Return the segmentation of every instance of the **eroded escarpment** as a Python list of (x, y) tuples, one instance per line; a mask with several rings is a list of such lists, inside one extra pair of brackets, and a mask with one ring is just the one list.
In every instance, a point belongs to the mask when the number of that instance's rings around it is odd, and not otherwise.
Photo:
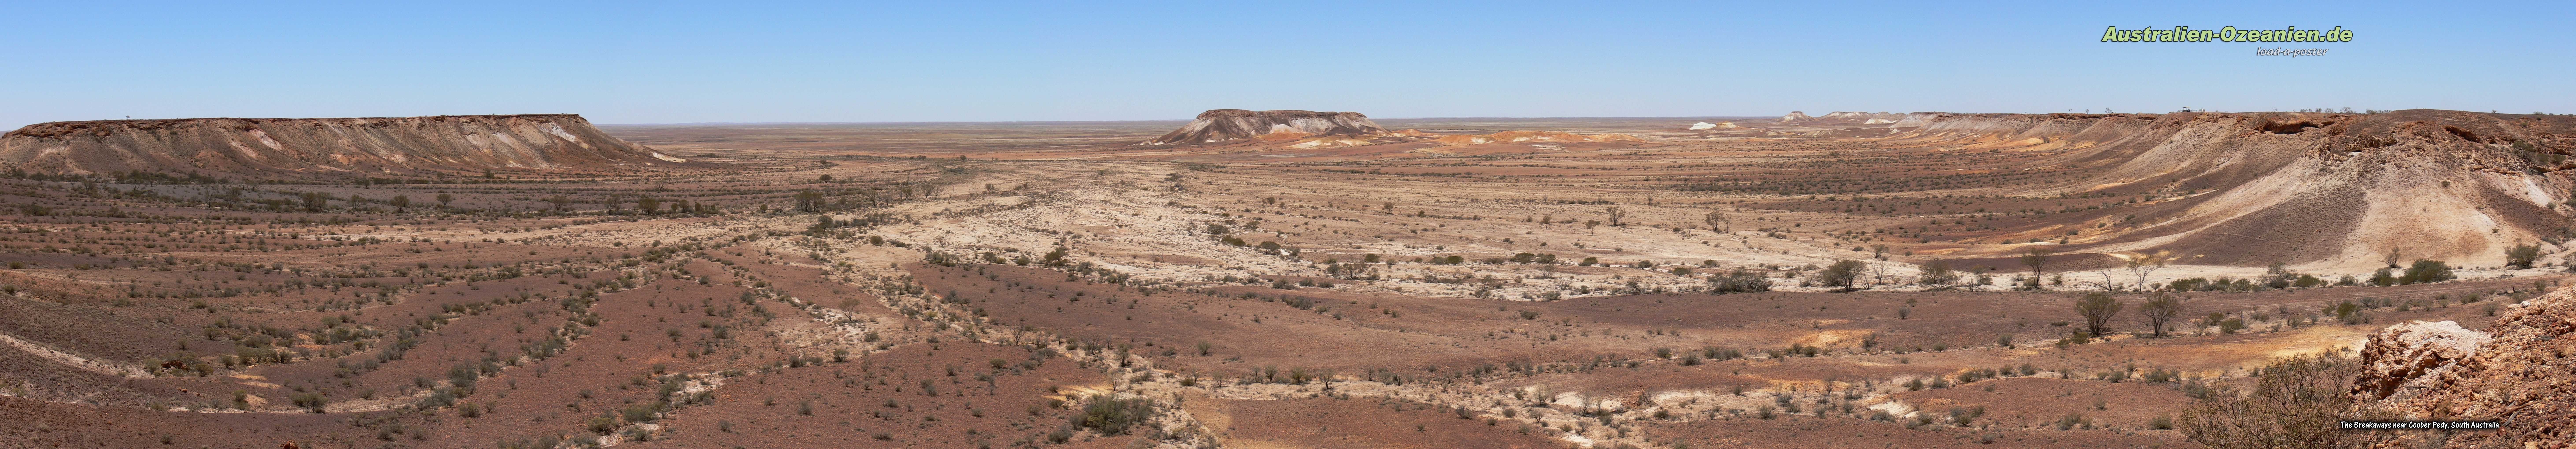
[(2140, 197), (2132, 212), (2064, 225), (2067, 229), (2107, 229), (2098, 237), (2070, 242), (2104, 252), (2169, 252), (2196, 255), (2196, 262), (2256, 266), (2272, 263), (2323, 263), (2339, 269), (2372, 269), (2388, 253), (2477, 265), (2501, 265), (2503, 249), (2521, 243), (2549, 240), (2571, 224), (2568, 192), (2576, 188), (2568, 155), (2576, 153), (2576, 118), (2437, 110), (2410, 110), (2371, 114), (2303, 113), (2034, 114), (1916, 114), (1895, 125), (1907, 129), (1887, 141), (1939, 146), (1954, 151), (2045, 152), (2045, 157), (2025, 170), (2065, 170), (2083, 173), (2072, 181), (2004, 189), (2014, 196)]

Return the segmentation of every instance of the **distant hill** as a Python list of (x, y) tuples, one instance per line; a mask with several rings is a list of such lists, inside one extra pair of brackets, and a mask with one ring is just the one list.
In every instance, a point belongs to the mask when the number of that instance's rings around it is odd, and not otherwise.
[(688, 161), (604, 134), (580, 116), (571, 114), (529, 114), (379, 118), (208, 118), (53, 122), (30, 125), (0, 136), (0, 167), (37, 173), (80, 174), (130, 171), (284, 176), (305, 175), (422, 175), (441, 172), (476, 173), (487, 169), (520, 172), (611, 172), (640, 168), (685, 166)]

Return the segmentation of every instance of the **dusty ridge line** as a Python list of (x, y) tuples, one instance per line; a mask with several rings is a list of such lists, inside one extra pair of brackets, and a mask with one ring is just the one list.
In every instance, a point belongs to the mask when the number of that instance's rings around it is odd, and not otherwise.
[(146, 369), (86, 358), (73, 353), (57, 350), (4, 333), (0, 333), (0, 342), (37, 356), (93, 373), (137, 379), (157, 378)]

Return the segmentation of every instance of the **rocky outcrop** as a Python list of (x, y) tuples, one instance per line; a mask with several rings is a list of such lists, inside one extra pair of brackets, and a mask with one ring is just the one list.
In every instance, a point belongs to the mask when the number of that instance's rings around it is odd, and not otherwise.
[(1395, 135), (1357, 112), (1326, 112), (1291, 110), (1252, 111), (1237, 109), (1218, 109), (1202, 112), (1193, 121), (1170, 133), (1139, 143), (1149, 146), (1214, 144), (1257, 139), (1267, 141), (1293, 140), (1315, 136), (1383, 137)]
[(1788, 123), (1814, 120), (1817, 118), (1805, 114), (1801, 111), (1794, 111), (1780, 117), (1777, 121), (1783, 123)]
[(2355, 382), (2354, 392), (2378, 400), (2411, 398), (2430, 386), (2427, 382), (2454, 368), (2458, 362), (2475, 355), (2481, 345), (2493, 339), (2488, 333), (2465, 329), (2453, 321), (2427, 322), (2415, 321), (2389, 327), (2370, 336), (2360, 356), (2366, 382)]
[(0, 167), (39, 173), (80, 174), (139, 171), (254, 176), (406, 175), (439, 172), (473, 173), (485, 170), (560, 172), (604, 172), (624, 169), (680, 166), (686, 161), (603, 133), (580, 116), (571, 114), (533, 114), (380, 118), (213, 118), (53, 122), (30, 125), (0, 137)]
[(2416, 448), (2561, 447), (2576, 439), (2576, 375), (2576, 337), (2576, 289), (2564, 289), (2514, 306), (2484, 332), (2464, 330), (2449, 322), (2400, 324), (2374, 334), (2362, 351), (2364, 371), (2353, 380), (2351, 417), (2376, 420), (2492, 420), (2502, 422), (2502, 429), (2470, 431), (2384, 431), (2358, 435), (2369, 448)]

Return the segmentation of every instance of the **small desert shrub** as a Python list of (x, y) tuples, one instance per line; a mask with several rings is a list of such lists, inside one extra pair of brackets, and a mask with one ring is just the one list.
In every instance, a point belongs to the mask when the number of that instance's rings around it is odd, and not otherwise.
[(1767, 276), (1762, 273), (1738, 269), (1729, 274), (1721, 276), (1711, 276), (1708, 280), (1711, 293), (1765, 292), (1770, 291), (1772, 286)]
[(1144, 399), (1127, 399), (1104, 395), (1093, 395), (1081, 414), (1073, 418), (1076, 425), (1097, 431), (1104, 435), (1118, 435), (1126, 433), (1130, 427), (1143, 422), (1153, 415), (1152, 401)]
[(2446, 281), (2455, 278), (2452, 269), (2445, 262), (2432, 260), (2420, 259), (2413, 262), (2411, 266), (2397, 280), (2399, 284), (2429, 283)]
[(1841, 259), (1819, 271), (1814, 281), (1818, 286), (1837, 287), (1843, 287), (1852, 286), (1865, 267), (1865, 264), (1859, 261), (1850, 259)]
[(2512, 268), (2525, 269), (2532, 267), (2540, 255), (2541, 249), (2537, 244), (2518, 244), (2506, 249), (2507, 264)]
[(2355, 360), (2334, 355), (2312, 355), (2281, 360), (2259, 370), (2254, 385), (2246, 390), (2228, 389), (2210, 393), (2182, 415), (2178, 426), (2191, 440), (2215, 449), (2260, 448), (2344, 448), (2345, 432), (2337, 429), (2335, 423), (2351, 400), (2348, 394), (2350, 381), (2360, 368)]
[(294, 405), (300, 407), (305, 408), (314, 413), (322, 413), (329, 400), (318, 392), (308, 392), (293, 395), (291, 399)]
[(2059, 430), (2068, 430), (2083, 427), (2089, 427), (2090, 423), (2089, 419), (2080, 414), (2068, 414), (2056, 421), (2054, 425)]

